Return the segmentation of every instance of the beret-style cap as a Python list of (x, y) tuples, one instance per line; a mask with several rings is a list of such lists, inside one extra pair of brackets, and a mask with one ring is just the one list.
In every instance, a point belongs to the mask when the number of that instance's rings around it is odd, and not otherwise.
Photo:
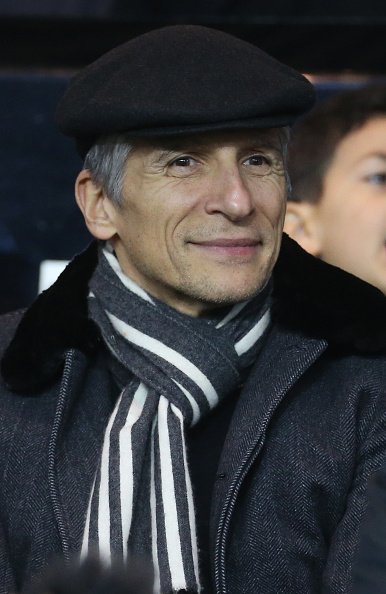
[(264, 128), (291, 125), (298, 116), (310, 108), (314, 101), (314, 91), (310, 82), (298, 72), (274, 59), (254, 45), (221, 31), (197, 25), (176, 25), (154, 30), (132, 39), (110, 51), (82, 70), (72, 80), (57, 108), (57, 123), (62, 132), (77, 139), (80, 152), (84, 154), (100, 135), (126, 131), (134, 136), (167, 136), (219, 129)]

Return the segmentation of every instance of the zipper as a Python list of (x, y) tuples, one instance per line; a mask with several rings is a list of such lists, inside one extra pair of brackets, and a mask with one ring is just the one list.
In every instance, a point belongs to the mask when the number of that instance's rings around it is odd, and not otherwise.
[(55, 517), (58, 527), (64, 558), (67, 563), (70, 559), (70, 544), (61, 509), (61, 506), (57, 492), (55, 477), (55, 450), (63, 415), (65, 408), (68, 387), (73, 365), (75, 351), (72, 349), (66, 352), (62, 379), (55, 414), (51, 436), (48, 448), (48, 477), (49, 491), (53, 507)]
[(234, 510), (239, 489), (244, 479), (260, 452), (265, 439), (261, 438), (251, 448), (240, 466), (239, 472), (235, 477), (230, 487), (229, 492), (220, 516), (215, 546), (215, 552), (214, 563), (215, 569), (214, 573), (215, 581), (215, 590), (217, 594), (226, 594), (227, 590), (226, 586), (225, 567), (225, 542), (231, 519)]

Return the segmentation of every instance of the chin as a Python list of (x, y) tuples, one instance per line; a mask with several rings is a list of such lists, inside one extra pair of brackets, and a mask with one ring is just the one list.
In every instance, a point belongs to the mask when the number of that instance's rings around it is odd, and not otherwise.
[(176, 287), (179, 293), (184, 296), (184, 300), (188, 300), (193, 303), (200, 303), (204, 306), (210, 308), (231, 305), (250, 299), (255, 296), (265, 287), (269, 277), (267, 274), (259, 274), (257, 270), (252, 274), (237, 274), (237, 271), (231, 274), (219, 274), (207, 273), (199, 278), (191, 276), (184, 279), (183, 283)]
[(247, 288), (245, 287), (241, 289), (234, 286), (231, 288), (220, 290), (214, 290), (210, 293), (205, 295), (205, 301), (209, 304), (221, 306), (232, 305), (252, 298), (258, 294), (262, 290), (263, 286), (258, 284), (253, 286)]
[(241, 277), (236, 274), (227, 283), (219, 284), (218, 291), (218, 295), (222, 295), (225, 302), (226, 299), (228, 303), (234, 303), (247, 300), (255, 296), (265, 287), (269, 277), (268, 275), (254, 275), (251, 280), (251, 277), (245, 278)]

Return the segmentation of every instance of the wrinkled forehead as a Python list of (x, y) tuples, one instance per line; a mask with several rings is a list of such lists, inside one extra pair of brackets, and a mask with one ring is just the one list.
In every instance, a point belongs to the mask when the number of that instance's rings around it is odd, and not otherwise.
[(280, 127), (278, 128), (261, 128), (242, 130), (234, 130), (212, 131), (180, 135), (172, 137), (133, 138), (131, 142), (133, 149), (156, 150), (178, 151), (206, 149), (207, 150), (236, 145), (249, 145), (252, 147), (272, 147), (279, 151), (284, 151), (289, 138), (288, 127)]

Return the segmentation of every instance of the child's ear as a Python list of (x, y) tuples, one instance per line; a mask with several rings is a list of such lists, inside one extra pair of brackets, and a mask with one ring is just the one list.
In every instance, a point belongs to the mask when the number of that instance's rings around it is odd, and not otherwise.
[(316, 210), (316, 205), (312, 203), (288, 201), (284, 226), (284, 231), (295, 240), (308, 252), (315, 256), (320, 257), (321, 248), (319, 238)]

